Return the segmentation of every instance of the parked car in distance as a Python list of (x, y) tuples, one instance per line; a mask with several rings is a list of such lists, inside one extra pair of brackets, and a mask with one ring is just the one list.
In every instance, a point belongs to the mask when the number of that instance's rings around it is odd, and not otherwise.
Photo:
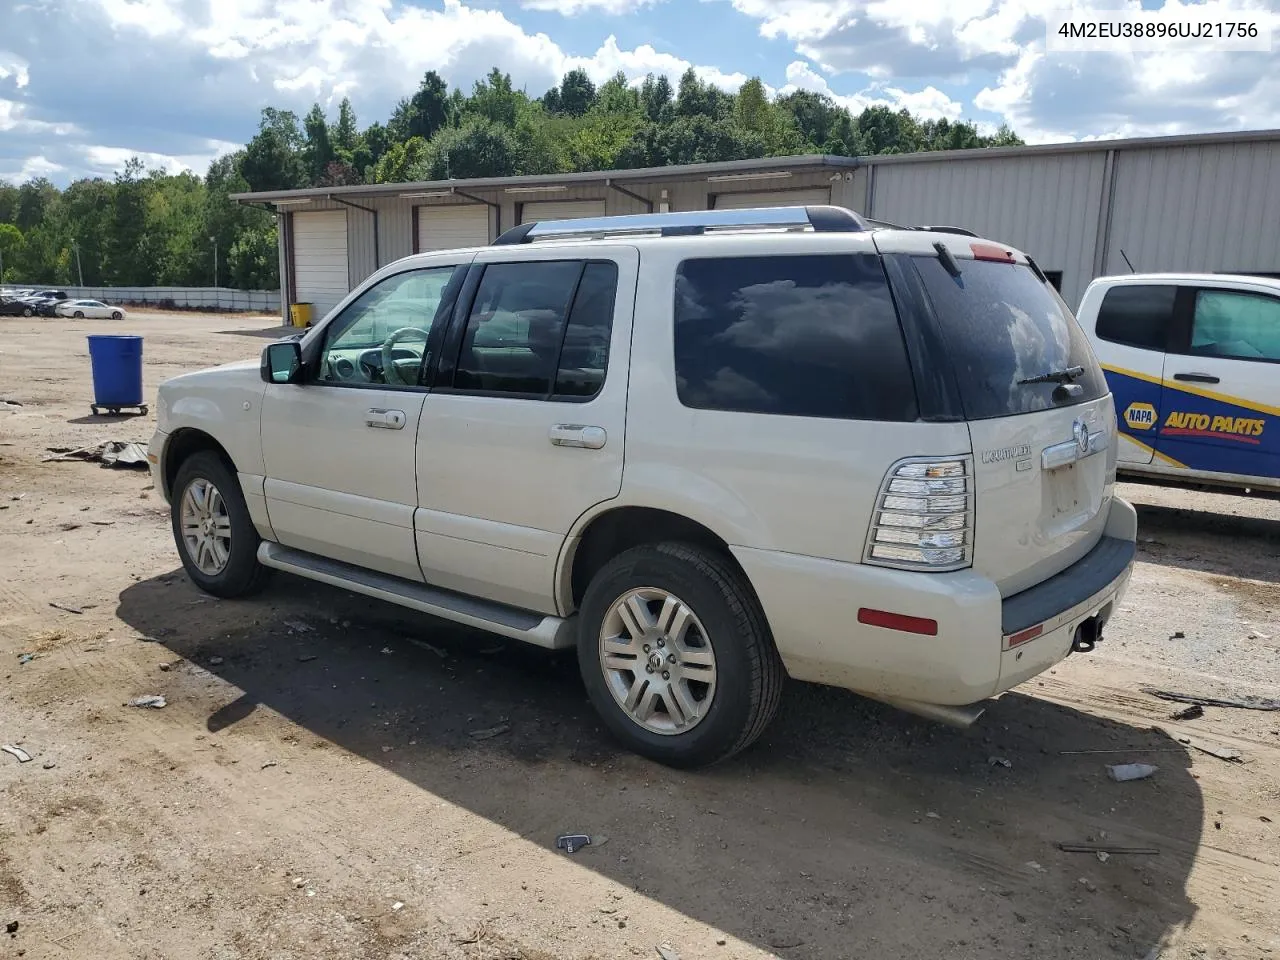
[(32, 295), (40, 299), (57, 301), (70, 299), (65, 291), (55, 290), (46, 290), (38, 291)]
[(1136, 511), (1115, 494), (1116, 426), (1111, 393), (1082, 332), (1039, 268), (1019, 251), (965, 234), (879, 225), (838, 207), (819, 206), (627, 216), (519, 225), (487, 247), (416, 254), (379, 269), (302, 338), (273, 343), (254, 361), (174, 377), (161, 385), (149, 457), (186, 572), (199, 587), (222, 598), (252, 593), (277, 569), (551, 649), (574, 648), (590, 700), (612, 733), (633, 750), (676, 767), (702, 765), (730, 756), (758, 738), (777, 708), (785, 676), (847, 688), (931, 718), (968, 726), (992, 698), (1096, 643), (1127, 587), (1135, 553)]
[(1280, 492), (1280, 280), (1238, 274), (1132, 274), (1094, 279), (1082, 298), (1079, 317), (1115, 396), (1120, 438), (1118, 470), (1127, 475), (1167, 483), (1191, 483), (1271, 493)]
[(0, 316), (21, 316), (30, 317), (36, 314), (36, 306), (27, 300), (19, 298), (0, 299)]
[(57, 304), (56, 311), (58, 315), (79, 318), (108, 319), (121, 320), (126, 315), (124, 310), (117, 306), (111, 306), (96, 300), (84, 299), (62, 301)]

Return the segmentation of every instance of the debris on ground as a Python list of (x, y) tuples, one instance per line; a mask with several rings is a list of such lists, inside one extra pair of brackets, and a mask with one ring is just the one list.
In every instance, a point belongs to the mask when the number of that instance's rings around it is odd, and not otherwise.
[(675, 951), (670, 945), (664, 943), (656, 947), (658, 955), (664, 960), (680, 960), (680, 954)]
[(1185, 639), (1185, 633), (1179, 630), (1173, 633), (1169, 639), (1171, 640), (1178, 639)]
[(214, 656), (209, 659), (209, 664), (212, 666), (219, 666), (225, 663), (225, 659), (221, 656)]
[(58, 602), (50, 602), (49, 606), (56, 609), (73, 614), (80, 615), (84, 613), (84, 609), (70, 604), (66, 604)]
[(1108, 844), (1059, 842), (1057, 846), (1061, 851), (1071, 853), (1090, 853), (1110, 855), (1159, 855), (1159, 849), (1152, 847), (1124, 846)]
[(1150, 777), (1158, 771), (1158, 767), (1150, 764), (1140, 763), (1113, 764), (1107, 767), (1108, 774), (1113, 781), (1122, 782), (1145, 779)]
[(1090, 893), (1096, 893), (1097, 889), (1096, 885), (1086, 877), (1081, 877), (1078, 882), (1082, 886)]
[(1179, 741), (1188, 745), (1197, 750), (1227, 762), (1236, 763), (1245, 763), (1243, 754), (1237, 749), (1207, 742), (1189, 737), (1179, 737)]
[(43, 769), (48, 770), (54, 769), (56, 766), (56, 762), (52, 760), (48, 760), (43, 763)]
[(989, 766), (1000, 766), (1006, 768), (1011, 769), (1012, 765), (1011, 761), (1005, 758), (996, 756), (991, 756), (988, 760)]
[(55, 455), (43, 458), (42, 462), (81, 461), (98, 462), (107, 467), (118, 467), (140, 469), (149, 469), (145, 446), (139, 442), (117, 441), (109, 441), (95, 445), (81, 448), (49, 447), (46, 451)]
[(1165, 700), (1205, 706), (1211, 706), (1268, 711), (1280, 711), (1280, 700), (1248, 695), (1235, 698), (1218, 698), (1167, 691), (1143, 686), (1142, 692)]
[(144, 695), (130, 700), (126, 705), (133, 707), (150, 708), (159, 709), (165, 707), (167, 703), (166, 699), (160, 695)]
[(443, 659), (447, 659), (448, 655), (447, 651), (420, 640), (412, 638), (405, 638), (412, 644), (428, 651)]
[(1115, 748), (1059, 751), (1059, 756), (1116, 754), (1127, 753), (1148, 753), (1183, 752), (1180, 748), (1172, 747), (1128, 747), (1124, 748)]
[(283, 626), (294, 632), (304, 633), (313, 631), (314, 627), (302, 621), (295, 620), (291, 621), (284, 621)]
[(1110, 857), (1110, 852), (1103, 850), (1095, 851), (1098, 862), (1106, 864)]
[(506, 723), (501, 723), (492, 727), (473, 731), (469, 734), (473, 739), (478, 741), (490, 739), (506, 733), (510, 730), (510, 725)]
[(269, 768), (278, 766), (278, 761), (274, 760), (268, 760), (262, 764), (261, 769), (265, 770)]
[(23, 749), (14, 745), (6, 744), (0, 747), (0, 752), (5, 752), (15, 757), (21, 763), (26, 763), (31, 761), (32, 757)]
[(404, 903), (399, 901), (395, 901), (391, 907), (392, 911), (397, 912), (404, 908)]
[(932, 811), (928, 811), (926, 817), (932, 819), (942, 819), (938, 813)]
[(317, 659), (317, 655), (311, 654), (304, 654), (297, 657), (298, 662), (305, 663), (313, 661)]
[(383, 655), (391, 655), (395, 652), (389, 647), (385, 647), (379, 652)]
[(18, 655), (18, 661), (19, 665), (24, 665), (38, 658), (36, 653), (22, 653)]
[(1026, 864), (1027, 867), (1035, 872), (1043, 873), (1048, 871), (1036, 861), (1028, 861)]
[(1187, 720), (1198, 719), (1204, 716), (1204, 710), (1202, 705), (1198, 704), (1194, 704), (1172, 714), (1170, 719), (1179, 720)]
[(566, 853), (572, 854), (582, 847), (590, 845), (592, 841), (590, 835), (580, 834), (567, 834), (558, 837), (556, 843), (557, 848), (565, 850)]
[(15, 920), (7, 923), (6, 926), (6, 933), (11, 934), (16, 934), (20, 927), (19, 921)]
[(159, 669), (163, 672), (168, 672), (181, 665), (182, 660), (178, 660), (159, 664)]

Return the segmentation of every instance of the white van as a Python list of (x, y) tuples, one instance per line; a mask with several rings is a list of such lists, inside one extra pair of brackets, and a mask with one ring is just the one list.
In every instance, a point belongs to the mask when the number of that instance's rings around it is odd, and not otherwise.
[(1238, 275), (1136, 274), (1095, 279), (1087, 288), (1076, 315), (1091, 341), (1115, 399), (1120, 437), (1118, 470), (1123, 473), (1174, 482), (1189, 482), (1280, 493), (1280, 279)]

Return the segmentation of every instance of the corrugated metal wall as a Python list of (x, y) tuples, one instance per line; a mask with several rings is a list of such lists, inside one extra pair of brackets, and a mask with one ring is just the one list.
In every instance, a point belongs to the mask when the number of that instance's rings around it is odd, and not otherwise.
[(1104, 265), (1105, 273), (1128, 273), (1121, 249), (1139, 271), (1280, 272), (1280, 142), (1218, 144), (1117, 152), (1109, 238)]
[(1091, 278), (1103, 192), (1106, 154), (1101, 152), (1042, 156), (879, 164), (874, 168), (871, 215), (902, 224), (947, 224), (968, 228), (989, 238), (1004, 241), (1032, 255), (1043, 269), (1063, 271), (1062, 296), (1074, 307)]

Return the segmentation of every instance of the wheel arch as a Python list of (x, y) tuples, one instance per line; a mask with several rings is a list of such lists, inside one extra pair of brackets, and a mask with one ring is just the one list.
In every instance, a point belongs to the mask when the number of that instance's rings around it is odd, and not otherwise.
[(594, 574), (611, 559), (627, 549), (646, 544), (672, 541), (690, 543), (709, 549), (721, 555), (741, 573), (745, 582), (750, 585), (749, 579), (731, 550), (727, 539), (704, 523), (672, 510), (634, 505), (603, 505), (599, 511), (584, 517), (575, 533), (566, 540), (556, 577), (556, 596), (559, 607), (566, 614), (576, 611)]
[(171, 433), (164, 447), (162, 478), (166, 500), (173, 494), (173, 482), (182, 463), (198, 452), (210, 451), (216, 454), (234, 474), (238, 473), (234, 460), (223, 446), (214, 437), (203, 430), (193, 427), (183, 427)]

